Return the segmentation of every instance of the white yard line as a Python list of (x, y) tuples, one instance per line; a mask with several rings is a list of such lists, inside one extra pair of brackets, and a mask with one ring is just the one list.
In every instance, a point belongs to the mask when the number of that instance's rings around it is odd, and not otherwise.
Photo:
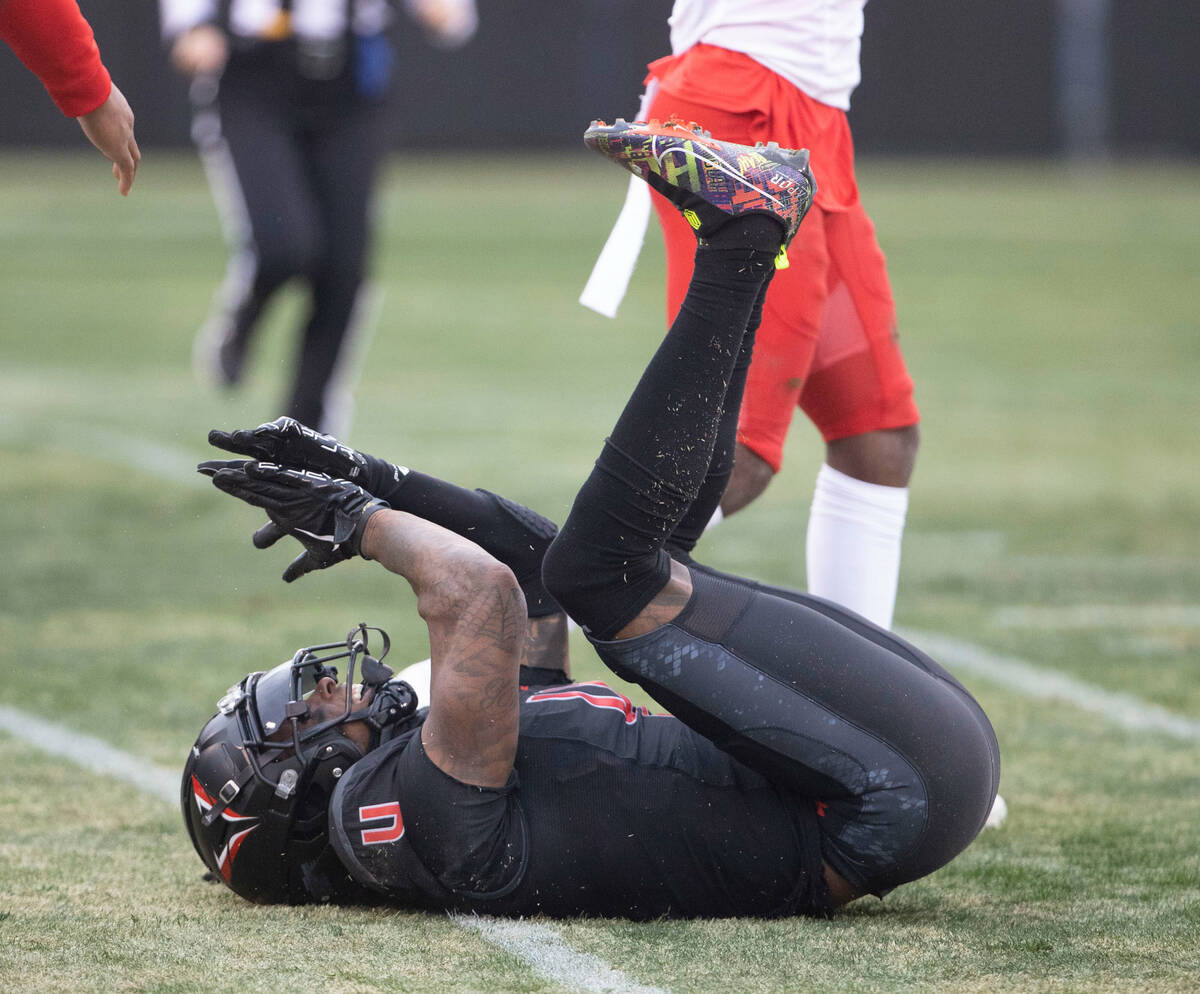
[(1183, 741), (1200, 741), (1200, 720), (1171, 712), (1164, 708), (1126, 693), (1108, 690), (1089, 684), (1059, 671), (1037, 666), (1019, 658), (998, 654), (968, 642), (936, 633), (907, 630), (899, 633), (955, 673), (967, 671), (1033, 699), (1064, 701), (1082, 710), (1100, 715), (1116, 725), (1135, 731), (1156, 732)]
[(1057, 606), (1015, 605), (996, 609), (989, 617), (988, 622), (999, 627), (1044, 630), (1080, 630), (1190, 628), (1200, 628), (1200, 604), (1152, 604), (1118, 605), (1086, 604)]
[(15, 709), (0, 705), (0, 730), (51, 755), (64, 759), (97, 773), (132, 784), (144, 792), (176, 806), (180, 803), (181, 774), (152, 764), (131, 754), (126, 753), (93, 736), (76, 732)]
[(596, 994), (668, 994), (661, 988), (639, 985), (619, 970), (608, 966), (593, 955), (576, 951), (564, 943), (560, 935), (548, 926), (525, 921), (463, 915), (455, 915), (451, 918), (462, 927), (476, 931), (488, 941), (517, 956), (540, 976), (570, 989)]
[[(191, 485), (197, 480), (196, 466), (199, 460), (194, 453), (180, 446), (154, 442), (141, 435), (99, 425), (76, 422), (47, 422), (39, 425), (38, 444), (49, 451), (61, 451), (133, 470), (169, 483)], [(20, 441), (24, 434), (15, 418), (8, 423), (0, 420), (0, 441)], [(213, 450), (211, 458), (221, 457), (221, 453)]]
[[(464, 929), (475, 932), (492, 945), (522, 961), (535, 974), (569, 989), (591, 994), (670, 994), (665, 989), (640, 985), (619, 970), (608, 966), (595, 956), (572, 949), (552, 927), (525, 921), (453, 914), (449, 919)], [(97, 773), (131, 784), (148, 795), (178, 807), (180, 796), (180, 773), (156, 765), (117, 749), (103, 741), (0, 704), (0, 730), (53, 756), (64, 759)]]
[[(77, 431), (68, 436), (73, 439), (80, 453), (130, 468), (165, 481), (181, 484), (193, 484), (197, 479), (196, 465), (199, 461), (193, 453), (178, 446), (156, 443), (137, 435), (99, 426), (77, 426)], [(222, 456), (214, 450), (213, 459)], [(63, 437), (55, 439), (63, 445)]]

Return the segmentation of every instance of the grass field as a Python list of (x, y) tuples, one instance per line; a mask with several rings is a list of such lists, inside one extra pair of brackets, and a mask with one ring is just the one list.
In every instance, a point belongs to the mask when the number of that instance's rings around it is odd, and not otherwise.
[[(202, 880), (176, 808), (151, 793), (52, 757), (18, 736), (0, 733), (0, 984), (3, 991), (556, 991), (641, 985), (674, 994), (780, 991), (1180, 992), (1200, 990), (1200, 169), (1151, 166), (1075, 174), (1051, 166), (866, 162), (859, 177), (889, 257), (906, 350), (924, 416), (924, 441), (914, 482), (896, 624), (970, 649), (1002, 668), (1018, 662), (1071, 677), (1161, 726), (1141, 729), (1019, 685), (957, 669), (991, 714), (1001, 742), (1009, 818), (943, 871), (830, 921), (546, 922), (569, 948), (621, 969), (624, 980), (550, 981), (518, 954), (447, 918), (395, 911), (254, 908)], [(277, 414), (298, 300), (278, 303), (247, 389), (228, 398), (197, 387), (189, 369), (191, 340), (224, 264), (217, 224), (199, 169), (190, 157), (150, 153), (131, 199), (119, 201), (95, 157), (0, 156), (0, 706), (49, 720), (174, 771), (221, 691), (248, 670), (272, 666), (298, 646), (337, 637), (362, 618), (390, 629), (399, 659), (422, 659), (427, 646), (406, 585), (361, 562), (284, 586), (285, 551), (254, 552), (248, 538), (258, 519), (191, 473), (209, 427), (249, 425)], [(625, 189), (619, 172), (585, 157), (502, 161), (485, 171), (464, 161), (398, 160), (387, 174), (377, 268), (383, 316), (363, 371), (353, 443), (470, 486), (494, 488), (560, 519), (661, 331), (661, 254), (652, 238), (618, 323), (582, 311), (575, 300)], [(705, 559), (726, 568), (800, 586), (806, 509), (821, 450), (809, 425), (798, 420), (783, 473), (758, 505), (711, 533)], [(602, 670), (582, 641), (574, 646), (577, 673)], [(1154, 706), (1185, 720), (1172, 728)]]

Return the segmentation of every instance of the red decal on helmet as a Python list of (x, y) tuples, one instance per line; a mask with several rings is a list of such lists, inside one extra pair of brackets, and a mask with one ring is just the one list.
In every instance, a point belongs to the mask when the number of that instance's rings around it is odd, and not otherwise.
[[(198, 807), (203, 811), (207, 812), (216, 802), (193, 774), (192, 779), (193, 794)], [(227, 807), (222, 811), (221, 816), (224, 820), (233, 822), (251, 820), (256, 820), (257, 816), (242, 815)]]
[(231, 878), (232, 864), (245, 837), (255, 830), (259, 826), (253, 825), (231, 836), (224, 849), (216, 855), (222, 877), (228, 882)]
[(194, 774), (191, 781), (194, 796), (200, 809), (207, 811), (215, 802), (214, 801)]
[[(244, 839), (258, 827), (256, 816), (241, 815), (225, 807), (220, 816), (224, 821), (233, 823), (251, 821), (255, 823), (237, 832), (228, 838), (223, 849), (218, 852), (214, 850), (214, 857), (221, 875), (226, 882), (231, 881), (232, 865)], [(208, 811), (217, 803), (195, 776), (193, 775), (191, 781), (194, 798), (199, 809), (204, 812)]]
[(360, 807), (358, 814), (360, 822), (381, 821), (386, 819), (389, 823), (384, 827), (362, 830), (361, 835), (363, 845), (383, 844), (396, 841), (404, 835), (405, 829), (398, 801)]

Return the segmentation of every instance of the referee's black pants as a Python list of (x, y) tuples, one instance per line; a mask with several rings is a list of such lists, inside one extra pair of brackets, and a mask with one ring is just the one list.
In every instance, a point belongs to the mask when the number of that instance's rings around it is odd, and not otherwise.
[(233, 55), (215, 92), (194, 86), (194, 138), (201, 149), (233, 253), (217, 307), (229, 325), (229, 334), (247, 342), (268, 300), (288, 280), (301, 279), (310, 291), (310, 304), (298, 346), (295, 373), (284, 411), (307, 425), (334, 430), (351, 405), (348, 393), (356, 342), (365, 315), (357, 312), (371, 236), (371, 204), (376, 175), (385, 146), (383, 103), (357, 97), (348, 78), (317, 81), (299, 76), (291, 46), (282, 46)]

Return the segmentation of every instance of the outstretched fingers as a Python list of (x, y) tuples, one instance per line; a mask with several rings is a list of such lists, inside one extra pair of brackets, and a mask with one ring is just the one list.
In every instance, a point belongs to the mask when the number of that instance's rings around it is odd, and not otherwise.
[(197, 472), (212, 478), (221, 470), (237, 470), (245, 467), (247, 460), (208, 460), (202, 462), (197, 465)]
[(275, 449), (259, 432), (257, 429), (240, 429), (230, 432), (214, 429), (208, 433), (208, 443), (226, 451), (256, 459), (269, 459), (277, 456)]
[(217, 468), (210, 474), (214, 484), (217, 488), (250, 504), (271, 511), (283, 508), (294, 502), (297, 495), (295, 486), (290, 486), (268, 479), (262, 479), (252, 476), (250, 470), (254, 463), (237, 463)]
[(337, 478), (358, 478), (366, 458), (332, 436), (319, 433), (287, 415), (249, 429), (240, 429), (230, 432), (219, 430), (209, 431), (208, 442), (218, 448), (263, 462), (327, 473)]
[(283, 582), (290, 583), (307, 573), (330, 566), (333, 561), (323, 561), (314, 556), (311, 550), (307, 549), (291, 561), (282, 574)]
[(213, 446), (258, 460), (285, 463), (295, 461), (294, 445), (289, 443), (302, 437), (305, 432), (316, 435), (294, 419), (286, 416), (281, 416), (273, 421), (263, 423), (253, 428), (239, 429), (229, 432), (216, 429), (209, 432), (208, 441)]
[(273, 521), (268, 521), (253, 533), (252, 542), (256, 549), (267, 549), (288, 533)]
[(293, 485), (302, 485), (326, 481), (331, 479), (325, 474), (302, 468), (297, 468), (269, 460), (257, 460), (247, 463), (246, 470), (248, 475), (255, 479)]

